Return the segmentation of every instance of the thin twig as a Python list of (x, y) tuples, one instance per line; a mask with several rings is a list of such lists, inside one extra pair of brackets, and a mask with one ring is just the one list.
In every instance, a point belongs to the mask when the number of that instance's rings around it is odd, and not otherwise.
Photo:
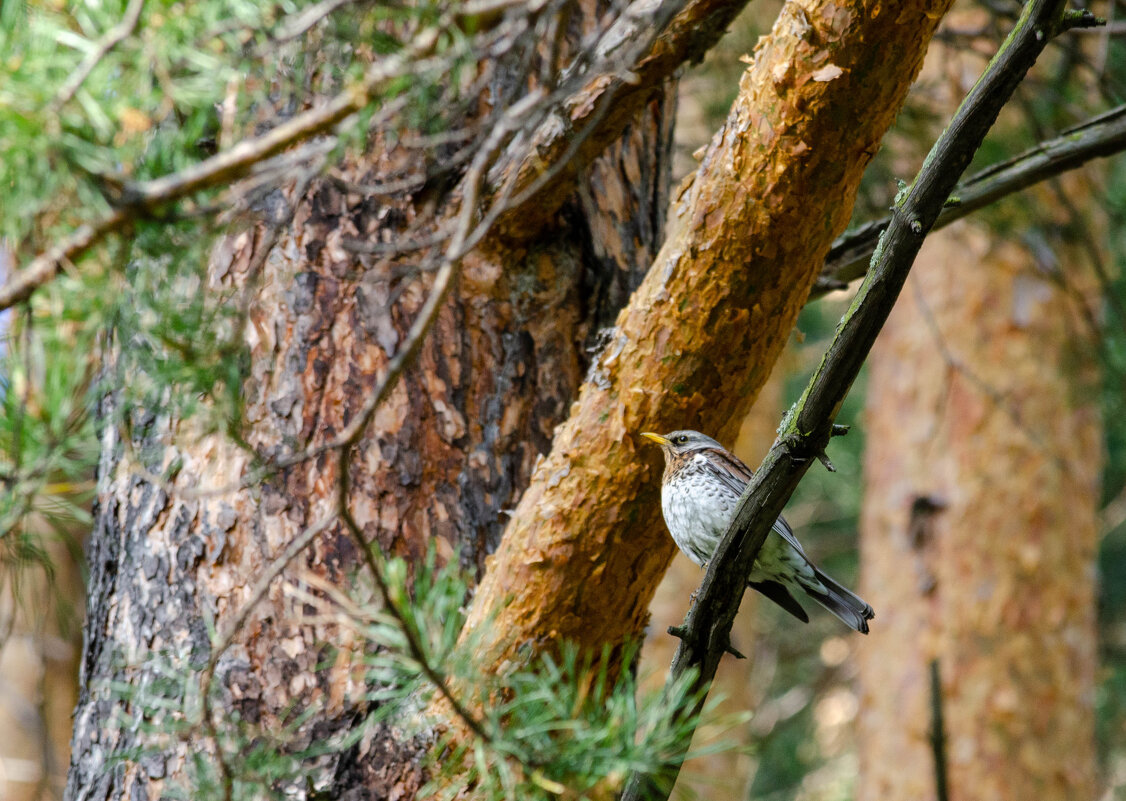
[(1100, 510), (1100, 539), (1104, 538), (1126, 522), (1126, 485), (1123, 485), (1113, 499)]
[(368, 197), (388, 196), (419, 189), (424, 185), (427, 179), (427, 174), (413, 173), (402, 178), (385, 180), (377, 183), (358, 183), (350, 181), (331, 173), (327, 177), (329, 181), (344, 191)]
[(90, 51), (77, 68), (60, 89), (51, 103), (47, 114), (53, 116), (70, 101), (101, 60), (115, 47), (132, 33), (138, 22), (143, 9), (145, 0), (130, 0), (122, 19), (101, 38), (94, 50)]
[(131, 218), (124, 210), (116, 209), (93, 224), (83, 225), (63, 241), (37, 257), (25, 267), (11, 274), (0, 288), (0, 311), (5, 310), (27, 299), (36, 289), (52, 280), (62, 268), (96, 245), (107, 235), (123, 227)]
[(438, 38), (438, 29), (428, 28), (400, 53), (392, 55), (370, 67), (360, 85), (342, 92), (323, 105), (285, 121), (264, 134), (238, 143), (228, 150), (173, 174), (133, 185), (126, 190), (126, 204), (150, 207), (181, 198), (211, 186), (243, 176), (256, 164), (287, 149), (297, 143), (330, 130), (361, 110), (393, 79), (409, 72), (429, 69), (430, 60), (418, 61), (419, 57), (433, 50)]
[(333, 129), (364, 108), (377, 93), (391, 81), (410, 71), (429, 70), (432, 60), (418, 61), (419, 57), (432, 50), (438, 39), (437, 28), (426, 28), (403, 51), (378, 62), (369, 69), (360, 85), (341, 92), (324, 105), (293, 117), (260, 136), (241, 141), (230, 149), (173, 174), (124, 187), (121, 205), (94, 222), (83, 226), (63, 242), (37, 257), (25, 268), (14, 274), (0, 289), (0, 311), (25, 300), (39, 287), (51, 280), (67, 261), (74, 261), (110, 233), (118, 230), (142, 211), (150, 213), (167, 204), (202, 190), (237, 180), (250, 173), (257, 164), (303, 141)]
[(221, 657), (241, 631), (250, 615), (265, 596), (273, 582), (283, 573), (290, 563), (308, 547), (337, 517), (334, 513), (323, 517), (308, 527), (292, 540), (283, 553), (273, 560), (262, 575), (237, 613), (226, 625), (223, 632), (212, 646), (212, 654), (204, 673), (208, 683)]
[[(1121, 105), (1066, 131), (1058, 137), (1041, 143), (1021, 154), (977, 173), (953, 191), (958, 203), (945, 207), (933, 227), (937, 230), (1009, 195), (1083, 165), (1092, 159), (1110, 156), (1126, 150), (1126, 105)], [(867, 268), (880, 236), (890, 223), (889, 216), (842, 235), (834, 243), (810, 298), (815, 299), (862, 276)]]
[[(413, 360), (445, 299), (462, 259), (477, 242), (469, 233), (477, 211), (477, 200), (485, 172), (495, 155), (511, 133), (519, 128), (518, 121), (542, 100), (542, 92), (532, 92), (508, 110), (476, 157), (467, 177), (456, 230), (450, 242), (430, 295), (412, 326), (406, 342), (391, 361), (379, 388), (370, 397), (363, 410), (345, 430), (332, 446), (338, 449), (337, 470), (337, 512), (355, 541), (361, 557), (376, 583), (389, 611), (398, 621), (412, 655), (428, 678), (471, 732), (487, 744), (493, 737), (484, 726), (454, 695), (445, 678), (430, 661), (412, 626), (394, 600), (382, 571), (352, 514), (348, 502), (352, 452), (378, 407), (388, 395), (402, 373)], [(476, 229), (481, 237), (495, 218), (495, 212)]]
[(335, 439), (290, 457), (276, 461), (271, 468), (283, 469), (330, 451), (347, 447), (357, 443), (380, 404), (386, 400), (401, 375), (417, 354), (423, 340), (436, 319), (464, 257), (488, 231), (503, 205), (503, 198), (477, 227), (471, 231), (472, 223), (477, 211), (477, 201), (485, 173), (493, 156), (516, 127), (517, 120), (537, 105), (543, 97), (540, 93), (532, 92), (508, 110), (476, 157), (467, 175), (456, 228), (447, 247), (441, 267), (437, 271), (431, 292), (411, 327), (405, 341), (388, 364), (386, 372), (378, 387), (371, 393), (360, 412)]
[(220, 772), (224, 801), (232, 801), (234, 772), (228, 761), (220, 739), (211, 701), (211, 687), (219, 661), (242, 630), (246, 621), (268, 591), (271, 585), (297, 556), (307, 548), (319, 534), (323, 532), (335, 518), (334, 514), (324, 517), (308, 527), (292, 541), (283, 553), (272, 562), (252, 590), (248, 599), (226, 626), (224, 631), (212, 645), (208, 662), (201, 672), (199, 689), (201, 706), (201, 722), (215, 750)]
[[(359, 86), (346, 89), (323, 106), (298, 115), (261, 136), (244, 141), (200, 163), (165, 177), (125, 186), (121, 205), (75, 232), (67, 240), (40, 255), (0, 287), (0, 311), (27, 299), (36, 289), (53, 279), (67, 261), (75, 261), (109, 234), (119, 230), (141, 213), (149, 213), (195, 192), (240, 179), (257, 163), (306, 139), (328, 132), (365, 107), (384, 84), (400, 76), (439, 68), (446, 60), (418, 58), (432, 51), (438, 39), (440, 27), (451, 23), (445, 17), (438, 26), (422, 30), (403, 51), (372, 66)], [(581, 138), (598, 143), (615, 134), (633, 117), (622, 110), (637, 105), (648, 95), (631, 91), (629, 103), (615, 102), (613, 116), (605, 112), (611, 93), (590, 91), (604, 81), (614, 87), (628, 85), (636, 89), (656, 86), (685, 61), (697, 60), (723, 31), (723, 21), (733, 16), (746, 0), (666, 0), (654, 9), (651, 0), (636, 0), (600, 39), (600, 60), (587, 70), (583, 52), (578, 55), (558, 108), (596, 100), (598, 130), (589, 129)], [(490, 187), (511, 187), (513, 179), (518, 182), (514, 193), (527, 198), (530, 184), (538, 191), (574, 171), (562, 168), (574, 157), (573, 134), (550, 122), (508, 154), (511, 166), (492, 173)], [(501, 30), (495, 33), (498, 44), (515, 40), (514, 32)], [(519, 6), (514, 0), (483, 4), (493, 10)], [(698, 18), (708, 18), (709, 25), (697, 25)], [(511, 203), (501, 211), (509, 211), (518, 204)], [(527, 9), (534, 16), (539, 5)], [(620, 35), (633, 31), (638, 37)]]
[[(225, 797), (229, 798), (232, 790), (230, 769), (226, 764), (211, 711), (210, 687), (219, 658), (229, 646), (251, 612), (286, 566), (337, 516), (343, 521), (381, 592), (386, 606), (399, 623), (412, 655), (429, 679), (473, 732), (487, 742), (492, 738), (482, 725), (453, 695), (445, 679), (429, 661), (416, 633), (392, 597), (389, 586), (348, 506), (349, 474), (352, 450), (370, 421), (373, 413), (412, 358), (432, 324), (456, 273), (457, 264), (476, 243), (468, 234), (476, 209), (477, 191), (490, 158), (500, 146), (512, 125), (502, 126), (495, 129), (493, 146), (482, 150), (474, 166), (476, 178), (470, 185), (459, 215), (459, 225), (430, 295), (414, 324), (406, 345), (397, 352), (381, 384), (364, 411), (344, 433), (339, 441), (337, 498), (335, 514), (306, 529), (272, 565), (252, 591), (250, 599), (231, 622), (215, 646), (201, 680), (201, 693), (204, 725), (218, 752)], [(525, 107), (515, 107), (509, 111), (515, 117), (527, 111)], [(530, 96), (526, 99), (528, 108), (538, 102), (537, 97)]]
[(348, 502), (349, 480), (352, 446), (341, 448), (337, 462), (338, 469), (337, 484), (337, 511), (354, 541), (362, 559), (378, 588), (386, 608), (395, 619), (407, 642), (409, 651), (427, 678), (446, 700), (454, 712), (475, 735), (487, 744), (494, 739), (484, 726), (460, 701), (453, 693), (446, 679), (431, 662), (415, 630), (395, 601), (380, 566), (377, 562), (371, 548), (351, 513)]
[(349, 252), (376, 255), (399, 255), (428, 249), (440, 244), (449, 238), (450, 232), (443, 227), (435, 232), (417, 239), (407, 238), (400, 242), (380, 242), (364, 240), (351, 237), (342, 237), (340, 241), (341, 248)]
[(929, 664), (930, 684), (931, 716), (931, 747), (934, 760), (935, 776), (936, 801), (948, 801), (949, 797), (948, 788), (948, 777), (946, 751), (946, 737), (943, 713), (941, 679), (939, 661), (934, 658)]
[(521, 120), (543, 104), (544, 93), (535, 90), (507, 109), (493, 128), (488, 139), (478, 152), (465, 179), (465, 187), (454, 231), (436, 273), (430, 294), (414, 321), (402, 345), (391, 359), (380, 383), (371, 391), (359, 412), (336, 438), (289, 456), (273, 460), (227, 486), (202, 491), (178, 489), (146, 469), (145, 476), (171, 493), (177, 493), (182, 497), (206, 497), (224, 494), (255, 485), (268, 476), (331, 452), (352, 446), (358, 442), (380, 405), (387, 399), (405, 370), (412, 363), (454, 283), (462, 260), (490, 230), (511, 201), (512, 180), (504, 187), (487, 214), (474, 226), (480, 192), (487, 169), (508, 138), (520, 128)]
[(306, 8), (299, 13), (286, 18), (285, 22), (275, 32), (274, 39), (275, 43), (281, 43), (301, 36), (322, 20), (341, 8), (356, 1), (354, 0), (320, 0), (322, 1)]
[(350, 181), (332, 173), (327, 177), (335, 184), (345, 191), (366, 196), (387, 196), (419, 189), (434, 176), (449, 171), (470, 159), (475, 151), (475, 146), (466, 146), (447, 159), (420, 173), (416, 171), (401, 177), (389, 177), (374, 183), (359, 183)]

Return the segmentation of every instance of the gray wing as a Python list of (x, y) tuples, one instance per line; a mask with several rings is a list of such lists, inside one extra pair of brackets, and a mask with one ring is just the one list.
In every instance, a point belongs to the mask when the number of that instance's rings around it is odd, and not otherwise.
[[(748, 482), (753, 476), (753, 471), (735, 456), (725, 451), (713, 449), (709, 451), (712, 462), (717, 468), (716, 472), (721, 481), (738, 495), (742, 495)], [(779, 516), (772, 526), (772, 530), (776, 532), (809, 562), (808, 558), (789, 524), (783, 517)]]

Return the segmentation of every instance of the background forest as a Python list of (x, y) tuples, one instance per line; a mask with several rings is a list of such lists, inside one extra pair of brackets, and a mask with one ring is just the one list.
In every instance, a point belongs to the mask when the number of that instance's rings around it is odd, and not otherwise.
[[(929, 235), (888, 323), (835, 421), (851, 428), (828, 448), (835, 473), (814, 462), (785, 509), (808, 553), (877, 608), (869, 637), (858, 637), (818, 609), (807, 627), (748, 592), (731, 639), (747, 660), (725, 657), (699, 720), (690, 680), (664, 686), (680, 623), (704, 574), (678, 553), (650, 601), (528, 601), (558, 615), (557, 625), (526, 624), (488, 581), (498, 565), (558, 565), (547, 543), (506, 557), (528, 503), (550, 527), (558, 497), (576, 477), (546, 455), (568, 441), (583, 385), (610, 386), (631, 294), (684, 227), (665, 211), (688, 205), (748, 112), (760, 37), (808, 36), (830, 3), (654, 4), (652, 29), (676, 43), (683, 14), (699, 37), (662, 62), (660, 37), (606, 35), (632, 19), (628, 3), (168, 3), (2, 3), (0, 327), (0, 798), (173, 797), (615, 797), (632, 773), (656, 775), (689, 754), (672, 797), (722, 799), (1126, 798), (1126, 163), (1121, 132), (1084, 158)], [(679, 309), (740, 349), (759, 338), (772, 353), (692, 388), (657, 372), (637, 392), (684, 397), (678, 410), (644, 406), (637, 419), (707, 430), (707, 406), (718, 403), (711, 433), (756, 467), (820, 362), (857, 291), (859, 271), (816, 278), (826, 247), (811, 256), (808, 288), (779, 304), (798, 320), (771, 333), (768, 298), (724, 316), (688, 293)], [(941, 16), (920, 72), (860, 181), (848, 228), (884, 218), (1023, 11), (1017, 1), (960, 0)], [(1019, 156), (1102, 114), (1115, 126), (1126, 101), (1123, 5), (1091, 3), (1106, 25), (1059, 33), (1020, 85), (966, 171), (967, 177)], [(624, 567), (609, 557), (560, 569), (558, 584), (657, 582), (672, 552), (655, 500), (660, 457), (640, 447), (590, 451), (592, 461), (639, 475), (604, 529), (650, 539)], [(820, 199), (815, 180), (754, 203), (788, 209), (798, 221), (770, 241), (834, 236), (851, 203), (831, 175)], [(576, 123), (559, 141), (538, 139), (561, 103)], [(606, 110), (590, 85), (643, 86)], [(840, 70), (802, 81), (774, 68), (775, 89), (834, 82)], [(528, 625), (543, 635), (497, 646), (495, 632)], [(880, 4), (840, 3), (858, 18), (879, 18)], [(846, 119), (826, 139), (864, 139)], [(626, 421), (611, 404), (586, 419)], [(239, 142), (264, 144), (238, 165)], [(308, 125), (274, 147), (267, 137)], [(813, 119), (821, 100), (794, 105)], [(647, 351), (655, 363), (686, 351)]]

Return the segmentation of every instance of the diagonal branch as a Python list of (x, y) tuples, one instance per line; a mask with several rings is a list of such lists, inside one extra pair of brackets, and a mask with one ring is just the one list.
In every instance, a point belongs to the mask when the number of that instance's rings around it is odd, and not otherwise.
[(373, 65), (358, 84), (342, 92), (323, 105), (293, 117), (259, 136), (242, 141), (231, 148), (176, 173), (125, 187), (121, 204), (90, 224), (84, 225), (64, 241), (39, 255), (0, 286), (0, 311), (26, 300), (37, 289), (52, 280), (60, 270), (103, 240), (106, 236), (123, 228), (142, 211), (152, 212), (201, 190), (228, 183), (246, 176), (261, 162), (299, 143), (331, 130), (361, 110), (394, 79), (419, 69), (418, 59), (432, 51), (438, 39), (437, 28), (426, 28), (404, 50)]
[(51, 103), (50, 110), (55, 114), (71, 100), (102, 59), (114, 48), (131, 34), (139, 21), (145, 0), (130, 0), (121, 21), (107, 32), (99, 41), (96, 47), (87, 55), (61, 88)]
[[(675, 548), (660, 525), (656, 464), (635, 432), (690, 427), (726, 436), (753, 399), (782, 348), (834, 236), (846, 226), (861, 174), (902, 104), (934, 30), (948, 6), (947, 0), (902, 0), (897, 14), (834, 14), (839, 0), (805, 0), (786, 4), (770, 35), (762, 38), (725, 123), (673, 201), (665, 243), (595, 360), (566, 422), (555, 430), (551, 451), (537, 466), (469, 607), (462, 639), (474, 638), (475, 657), (485, 665), (514, 664), (566, 641), (593, 650), (633, 639), (648, 619), (647, 606)], [(840, 70), (831, 80), (820, 80), (827, 62)]]
[[(1093, 159), (1117, 154), (1126, 149), (1126, 105), (1122, 105), (1075, 126), (1053, 139), (1041, 143), (1025, 152), (977, 173), (953, 191), (958, 203), (946, 206), (934, 224), (935, 231), (1008, 195), (1081, 166)], [(811, 295), (812, 300), (863, 276), (881, 235), (889, 226), (891, 217), (884, 218), (867, 224), (838, 238), (830, 251), (819, 279)]]
[[(532, 134), (511, 143), (506, 164), (494, 166), (489, 172), (489, 195), (503, 190), (516, 199), (498, 220), (502, 228), (510, 225), (534, 235), (569, 193), (580, 170), (613, 141), (683, 62), (698, 60), (717, 41), (747, 0), (635, 0), (600, 39), (589, 74), (572, 78), (584, 88), (560, 99), (558, 110)], [(260, 136), (248, 139), (206, 160), (169, 175), (124, 187), (117, 206), (32, 260), (0, 286), (0, 311), (22, 302), (109, 235), (124, 229), (139, 213), (150, 213), (196, 192), (244, 178), (259, 163), (313, 137), (330, 132), (365, 107), (393, 80), (439, 64), (440, 58), (429, 57), (437, 45), (441, 24), (422, 30), (404, 50), (372, 66), (358, 84), (343, 91), (321, 106), (298, 115)], [(105, 38), (106, 51), (130, 33), (133, 6), (126, 20)], [(333, 11), (339, 3), (325, 1), (318, 11)]]
[(488, 184), (493, 188), (515, 179), (513, 194), (529, 201), (515, 204), (497, 223), (508, 236), (533, 236), (569, 196), (581, 171), (608, 146), (662, 89), (664, 83), (683, 63), (697, 63), (724, 33), (748, 0), (634, 0), (600, 40), (594, 60), (608, 64), (609, 69), (592, 70), (578, 91), (564, 99), (531, 136), (531, 143), (513, 149), (490, 171)]
[(216, 754), (225, 801), (233, 796), (233, 769), (223, 748), (212, 702), (211, 688), (219, 662), (226, 653), (250, 616), (264, 597), (273, 583), (296, 557), (302, 553), (335, 519), (335, 515), (327, 515), (310, 525), (272, 562), (251, 591), (250, 596), (213, 642), (208, 661), (201, 672), (199, 688), (201, 708), (201, 722)]
[[(1092, 16), (1065, 12), (1065, 0), (1034, 0), (1026, 5), (1015, 27), (930, 152), (912, 187), (898, 197), (889, 226), (876, 250), (871, 268), (839, 327), (834, 340), (798, 403), (788, 414), (776, 442), (742, 496), (733, 519), (717, 549), (684, 624), (682, 639), (670, 670), (670, 684), (687, 671), (697, 671), (696, 687), (707, 688), (727, 647), (730, 630), (744, 592), (746, 578), (776, 518), (813, 460), (823, 453), (833, 432), (833, 421), (898, 296), (927, 233), (932, 230), (950, 194), (1006, 102), (1052, 37), (1068, 28), (1096, 24)], [(632, 776), (622, 801), (666, 798), (680, 769), (677, 762), (657, 776)]]

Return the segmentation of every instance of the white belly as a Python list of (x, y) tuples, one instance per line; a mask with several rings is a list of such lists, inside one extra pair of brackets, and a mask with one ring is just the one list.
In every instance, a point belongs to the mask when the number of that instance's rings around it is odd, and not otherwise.
[(739, 497), (724, 488), (707, 488), (701, 483), (678, 482), (665, 485), (662, 490), (662, 509), (664, 518), (671, 535), (678, 546), (690, 559), (700, 565), (709, 561), (733, 515)]
[[(695, 563), (702, 566), (710, 560), (733, 516), (739, 497), (725, 486), (682, 481), (674, 483), (666, 483), (662, 489), (662, 511), (667, 526), (677, 546)], [(748, 578), (751, 581), (780, 580), (784, 577), (813, 576), (808, 560), (774, 529), (767, 537)]]

